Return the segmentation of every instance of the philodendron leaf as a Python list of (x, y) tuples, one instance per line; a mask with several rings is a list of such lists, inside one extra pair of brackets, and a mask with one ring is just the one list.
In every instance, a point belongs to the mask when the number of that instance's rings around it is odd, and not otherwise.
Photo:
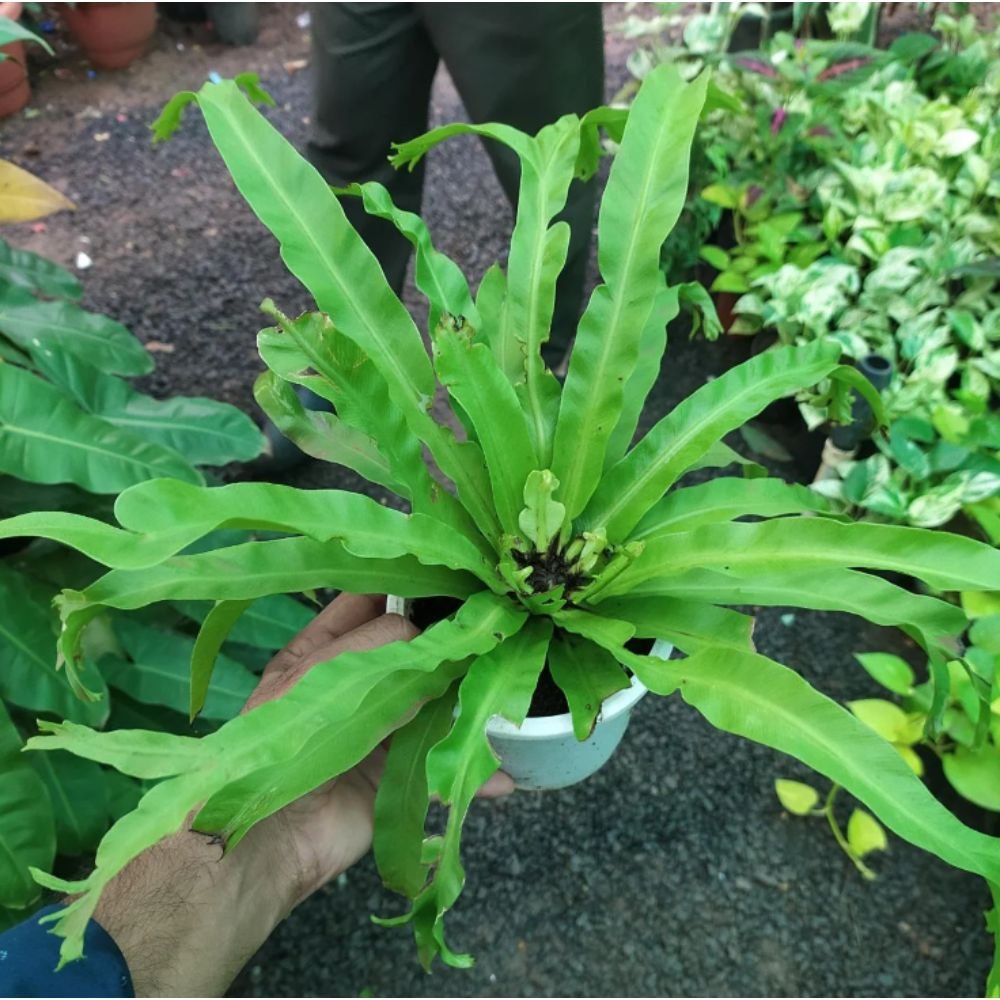
[(429, 866), (422, 860), (425, 825), (429, 802), (426, 767), (428, 751), (445, 737), (452, 723), (457, 693), (456, 687), (451, 697), (440, 698), (425, 705), (418, 715), (393, 735), (376, 798), (373, 851), (380, 876), (387, 887), (412, 898), (418, 894), (426, 882)]
[(783, 808), (791, 814), (801, 816), (808, 815), (817, 805), (819, 801), (819, 793), (812, 787), (804, 783), (787, 779), (776, 779), (774, 785), (776, 794)]
[(357, 763), (394, 729), (408, 720), (421, 701), (443, 695), (469, 656), (486, 653), (518, 630), (527, 616), (505, 600), (481, 591), (453, 616), (408, 642), (398, 642), (373, 650), (346, 653), (311, 668), (286, 694), (228, 722), (216, 732), (200, 740), (139, 731), (99, 733), (71, 724), (42, 724), (44, 735), (30, 740), (31, 750), (64, 749), (142, 778), (166, 778), (145, 794), (138, 809), (118, 821), (100, 843), (93, 872), (79, 882), (69, 882), (32, 870), (41, 885), (80, 895), (52, 917), (56, 932), (65, 938), (60, 953), (62, 964), (82, 956), (83, 932), (105, 886), (134, 856), (185, 825), (192, 810), (206, 802), (196, 821), (200, 830), (227, 834), (230, 850), (254, 823)]
[(108, 716), (107, 689), (101, 676), (93, 669), (84, 670), (82, 683), (102, 696), (94, 701), (82, 701), (74, 693), (66, 674), (56, 669), (56, 624), (51, 606), (55, 592), (0, 563), (0, 699), (31, 713), (51, 715), (99, 726), (104, 724)]
[(943, 755), (942, 762), (945, 775), (951, 785), (960, 795), (984, 809), (1000, 812), (1000, 750), (990, 745), (985, 745), (975, 752), (959, 746), (951, 753)]
[(524, 721), (545, 657), (552, 631), (551, 623), (543, 619), (531, 619), (523, 629), (492, 652), (478, 657), (472, 664), (459, 690), (459, 713), (451, 732), (429, 752), (427, 759), (428, 788), (449, 808), (446, 830), (432, 878), (415, 899), (408, 915), (389, 923), (412, 923), (420, 959), (427, 970), (438, 953), (449, 966), (465, 967), (471, 964), (470, 956), (455, 953), (445, 943), (443, 918), (462, 892), (465, 875), (459, 856), (461, 828), (476, 791), (501, 766), (486, 737), (486, 723), (496, 714), (519, 726)]
[(548, 651), (548, 666), (554, 681), (565, 695), (572, 717), (574, 734), (577, 740), (583, 741), (589, 738), (596, 724), (603, 702), (614, 693), (629, 687), (630, 680), (612, 654), (605, 649), (572, 633), (556, 631)]
[(90, 363), (64, 351), (36, 355), (36, 364), (44, 375), (67, 392), (84, 411), (145, 440), (175, 451), (192, 465), (221, 465), (234, 461), (247, 461), (259, 454), (264, 446), (264, 438), (251, 419), (235, 407), (208, 398), (177, 396), (162, 400), (136, 392), (125, 380), (102, 373)]
[(75, 210), (75, 204), (48, 184), (7, 160), (0, 160), (0, 223), (28, 222), (65, 210)]
[(429, 303), (429, 327), (434, 330), (444, 312), (464, 319), (476, 330), (480, 327), (480, 319), (463, 272), (450, 258), (434, 248), (429, 230), (424, 222), (417, 214), (396, 207), (387, 189), (377, 181), (352, 185), (336, 193), (343, 195), (354, 195), (362, 198), (366, 212), (391, 222), (412, 245), (415, 252), (414, 281)]
[(0, 239), (0, 280), (34, 292), (57, 298), (79, 299), (83, 293), (82, 287), (73, 274), (46, 258), (33, 252), (14, 248), (4, 241)]
[(608, 470), (583, 515), (583, 526), (606, 526), (609, 542), (616, 543), (628, 537), (635, 525), (680, 476), (698, 462), (723, 436), (752, 418), (773, 400), (817, 383), (839, 364), (840, 346), (827, 341), (817, 341), (803, 347), (790, 347), (763, 353), (705, 384), (663, 418), (616, 466)]
[(660, 265), (660, 248), (677, 220), (687, 197), (690, 144), (704, 100), (708, 73), (685, 85), (674, 66), (665, 63), (649, 73), (629, 113), (621, 149), (613, 162), (598, 218), (598, 263), (603, 283), (595, 290), (580, 321), (560, 406), (553, 448), (553, 471), (562, 484), (560, 496), (572, 520), (582, 511), (600, 482), (608, 443), (623, 413), (623, 389), (635, 370), (642, 337), (663, 281)]
[(55, 828), (52, 807), (42, 781), (20, 754), (23, 741), (0, 700), (0, 907), (22, 909), (34, 902), (41, 893), (28, 874), (30, 866), (50, 865), (55, 855)]
[(41, 358), (47, 352), (68, 352), (109, 374), (140, 375), (149, 373), (154, 367), (153, 360), (140, 341), (121, 324), (104, 315), (88, 312), (71, 302), (59, 301), (42, 302), (22, 289), (9, 288), (0, 297), (0, 331), (33, 357)]
[[(114, 622), (115, 634), (120, 640), (131, 662), (115, 656), (104, 656), (100, 662), (100, 668), (109, 685), (126, 693), (139, 702), (166, 707), (186, 715), (190, 709), (192, 694), (190, 665), (195, 655), (195, 641), (177, 632), (170, 632), (141, 624), (129, 618), (119, 617)], [(256, 677), (241, 664), (221, 654), (215, 663), (215, 671), (210, 688), (206, 679), (206, 696), (201, 712), (207, 719), (228, 720), (239, 712), (256, 685)]]
[(846, 833), (848, 845), (855, 856), (860, 859), (875, 851), (885, 851), (889, 844), (883, 827), (867, 812), (859, 809), (854, 809), (849, 819)]
[(46, 754), (28, 754), (25, 759), (42, 780), (52, 807), (59, 855), (79, 855), (94, 851), (109, 824), (110, 812), (105, 771), (96, 764), (64, 752), (55, 752)]
[(907, 695), (911, 693), (915, 680), (913, 669), (900, 657), (893, 654), (877, 653), (855, 654), (855, 658), (874, 680), (889, 690), (900, 695)]
[(668, 694), (679, 690), (683, 698), (717, 727), (787, 753), (848, 790), (899, 836), (964, 870), (995, 880), (1000, 872), (1000, 840), (967, 828), (933, 797), (892, 746), (841, 707), (817, 691), (792, 670), (758, 654), (737, 653), (730, 649), (706, 649), (684, 660), (663, 661), (618, 650), (615, 654), (655, 693)]
[(436, 389), (431, 364), (415, 324), (386, 281), (378, 261), (346, 219), (342, 208), (323, 177), (253, 108), (233, 81), (205, 85), (196, 96), (210, 133), (237, 186), (259, 218), (278, 238), (286, 265), (312, 293), (319, 308), (330, 316), (339, 331), (357, 344), (379, 370), (413, 434), (426, 443), (438, 466), (454, 482), (465, 505), (487, 538), (499, 537), (481, 454), (472, 442), (458, 443), (449, 429), (437, 424), (428, 412)]
[(28, 481), (47, 484), (73, 483), (93, 493), (115, 493), (132, 485), (159, 476), (170, 476), (190, 482), (201, 483), (202, 476), (177, 453), (83, 412), (60, 390), (28, 371), (6, 364), (0, 364), (0, 471)]

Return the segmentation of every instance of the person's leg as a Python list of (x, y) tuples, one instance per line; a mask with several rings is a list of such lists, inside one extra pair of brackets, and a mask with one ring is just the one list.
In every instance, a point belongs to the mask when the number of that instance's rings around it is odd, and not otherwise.
[[(407, 140), (427, 130), (430, 91), (438, 58), (412, 3), (317, 3), (312, 5), (312, 68), (314, 75), (315, 107), (312, 132), (307, 149), (308, 158), (333, 186), (373, 180), (386, 185), (399, 207), (419, 212), (424, 171), (422, 162), (413, 172), (397, 171), (388, 164), (391, 142)], [(380, 261), (392, 288), (401, 293), (411, 246), (389, 222), (366, 215), (359, 199), (344, 199), (347, 216)]]
[[(425, 3), (416, 5), (433, 43), (446, 64), (473, 122), (499, 121), (533, 134), (565, 113), (582, 114), (603, 102), (604, 78), (603, 30), (600, 3)], [(550, 365), (556, 364), (570, 344), (578, 321), (592, 233), (596, 184), (573, 182), (562, 218), (570, 224), (572, 232), (567, 264), (558, 282), (552, 338), (544, 353)], [(501, 184), (515, 206), (520, 171), (516, 157), (497, 143), (485, 143)]]

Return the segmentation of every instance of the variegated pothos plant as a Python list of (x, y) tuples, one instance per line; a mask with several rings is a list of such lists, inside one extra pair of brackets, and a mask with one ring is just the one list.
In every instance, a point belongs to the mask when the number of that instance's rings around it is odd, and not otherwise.
[[(64, 749), (157, 783), (100, 844), (93, 873), (76, 883), (35, 872), (41, 884), (77, 897), (54, 918), (65, 962), (81, 955), (83, 929), (104, 887), (136, 854), (186, 823), (224, 836), (231, 851), (255, 823), (357, 763), (394, 733), (377, 805), (375, 854), (386, 883), (412, 899), (408, 914), (422, 962), (469, 963), (445, 942), (443, 919), (463, 889), (460, 830), (476, 789), (499, 766), (483, 730), (493, 714), (521, 723), (545, 663), (566, 696), (579, 737), (590, 732), (601, 700), (629, 683), (628, 670), (659, 695), (678, 693), (717, 726), (791, 754), (851, 791), (897, 833), (955, 865), (1000, 884), (1000, 842), (965, 827), (931, 797), (894, 748), (788, 668), (753, 651), (752, 619), (731, 605), (785, 605), (843, 611), (907, 630), (937, 663), (967, 625), (960, 608), (898, 587), (872, 569), (911, 574), (940, 589), (985, 590), (1000, 580), (1000, 553), (966, 538), (908, 528), (846, 522), (817, 494), (775, 479), (725, 475), (698, 486), (677, 486), (685, 472), (704, 467), (728, 468), (738, 458), (721, 439), (775, 399), (828, 379), (846, 391), (865, 388), (831, 344), (776, 348), (706, 383), (632, 444), (644, 400), (659, 374), (667, 321), (677, 312), (678, 288), (666, 285), (658, 255), (685, 199), (690, 144), (706, 94), (705, 76), (686, 85), (669, 66), (651, 72), (632, 108), (565, 116), (532, 137), (502, 124), (451, 125), (396, 147), (395, 164), (403, 168), (452, 135), (471, 132), (511, 147), (523, 164), (519, 202), (506, 271), (491, 267), (474, 298), (459, 268), (434, 249), (423, 221), (396, 208), (376, 183), (355, 187), (369, 211), (391, 220), (416, 248), (416, 282), (429, 301), (432, 354), (324, 180), (255, 110), (240, 89), (264, 97), (250, 78), (175, 97), (156, 126), (162, 135), (176, 128), (184, 105), (196, 101), (239, 190), (280, 242), (283, 260), (315, 297), (317, 312), (277, 322), (258, 342), (268, 368), (256, 392), (265, 410), (311, 454), (349, 466), (407, 501), (410, 514), (390, 509), (363, 495), (247, 482), (209, 489), (168, 479), (144, 483), (119, 495), (116, 527), (62, 513), (29, 514), (0, 524), (0, 536), (35, 534), (74, 546), (111, 570), (83, 591), (63, 593), (61, 648), (69, 678), (86, 698), (75, 669), (82, 629), (106, 608), (127, 610), (177, 598), (217, 601), (202, 630), (192, 663), (192, 710), (196, 711), (217, 649), (248, 600), (322, 587), (461, 599), (460, 609), (415, 639), (317, 665), (286, 697), (257, 707), (201, 740), (147, 732), (97, 733), (76, 724), (45, 725), (33, 749)], [(564, 387), (542, 365), (557, 277), (567, 253), (568, 226), (556, 220), (572, 180), (595, 172), (602, 126), (621, 140), (602, 201), (598, 229), (600, 279), (583, 314)], [(282, 535), (185, 556), (184, 547), (223, 526)], [(662, 662), (625, 648), (632, 637), (668, 638), (685, 657)], [(450, 810), (444, 836), (425, 839), (426, 802), (434, 795)], [(304, 385), (335, 403), (335, 414), (302, 412), (291, 386)], [(461, 434), (431, 415), (441, 386)]]

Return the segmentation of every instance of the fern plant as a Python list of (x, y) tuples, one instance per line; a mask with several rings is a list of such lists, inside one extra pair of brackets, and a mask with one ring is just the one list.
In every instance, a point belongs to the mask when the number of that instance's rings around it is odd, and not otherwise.
[[(499, 765), (484, 732), (494, 714), (521, 724), (543, 668), (568, 643), (585, 652), (557, 676), (583, 734), (593, 726), (602, 698), (628, 685), (630, 671), (655, 693), (680, 695), (716, 726), (791, 754), (849, 790), (899, 835), (962, 868), (1000, 883), (1000, 843), (965, 827), (933, 799), (891, 746), (788, 668), (753, 651), (752, 619), (731, 605), (785, 605), (843, 611), (908, 630), (938, 665), (967, 624), (960, 608), (898, 587), (871, 570), (911, 574), (940, 589), (986, 590), (1000, 580), (1000, 553), (970, 539), (916, 529), (846, 522), (819, 495), (773, 479), (726, 475), (697, 486), (679, 487), (684, 472), (737, 460), (721, 439), (776, 398), (827, 380), (835, 403), (864, 386), (830, 343), (775, 349), (700, 387), (633, 445), (641, 408), (657, 376), (678, 294), (660, 270), (660, 249), (684, 205), (691, 141), (705, 97), (706, 76), (686, 85), (669, 66), (650, 73), (629, 113), (608, 109), (562, 118), (532, 137), (500, 124), (446, 126), (397, 147), (394, 163), (408, 167), (448, 136), (470, 132), (503, 143), (522, 160), (521, 190), (506, 271), (492, 267), (473, 296), (459, 268), (435, 250), (422, 220), (396, 208), (376, 183), (336, 194), (240, 93), (266, 99), (251, 77), (175, 97), (156, 126), (162, 136), (177, 128), (183, 106), (196, 101), (239, 190), (280, 242), (284, 261), (314, 296), (318, 311), (291, 320), (270, 307), (277, 322), (258, 341), (268, 369), (256, 392), (268, 414), (315, 455), (350, 467), (405, 500), (408, 514), (355, 494), (243, 482), (213, 489), (167, 479), (137, 485), (118, 496), (114, 526), (60, 513), (31, 513), (0, 524), (0, 536), (30, 533), (73, 545), (110, 569), (85, 590), (63, 592), (60, 646), (70, 682), (87, 698), (78, 669), (81, 632), (104, 609), (128, 610), (175, 599), (214, 600), (192, 659), (192, 711), (197, 711), (215, 652), (248, 600), (323, 587), (460, 599), (459, 609), (411, 642), (345, 655), (314, 668), (285, 698), (262, 705), (201, 740), (144, 732), (96, 733), (76, 723), (45, 724), (32, 749), (64, 749), (155, 783), (135, 810), (106, 834), (89, 877), (70, 883), (36, 871), (41, 884), (76, 897), (54, 917), (64, 962), (81, 955), (83, 929), (104, 887), (135, 855), (185, 824), (222, 836), (231, 851), (255, 823), (352, 766), (394, 733), (377, 805), (376, 856), (386, 883), (413, 901), (399, 922), (411, 925), (422, 962), (469, 963), (446, 942), (443, 920), (463, 889), (460, 828), (477, 788)], [(566, 255), (568, 228), (556, 220), (571, 181), (596, 169), (602, 126), (620, 140), (597, 225), (601, 282), (582, 316), (564, 387), (542, 365), (557, 277)], [(345, 220), (338, 196), (361, 196), (369, 210), (392, 221), (416, 247), (416, 281), (429, 300), (431, 354), (367, 248)], [(184, 547), (221, 527), (263, 530), (273, 537), (189, 555)], [(627, 649), (633, 637), (664, 637), (685, 655), (665, 662)], [(334, 402), (334, 413), (303, 413), (292, 386), (303, 385)], [(450, 810), (443, 836), (426, 837), (427, 802), (434, 795)], [(460, 432), (431, 415), (440, 386)]]

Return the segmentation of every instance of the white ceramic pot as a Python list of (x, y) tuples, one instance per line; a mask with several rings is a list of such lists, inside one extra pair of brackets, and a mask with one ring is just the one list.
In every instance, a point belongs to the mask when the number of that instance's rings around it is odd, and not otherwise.
[[(648, 691), (637, 678), (633, 677), (629, 688), (615, 693), (603, 703), (596, 726), (588, 739), (581, 742), (574, 737), (571, 714), (527, 718), (520, 727), (499, 716), (493, 716), (487, 726), (487, 736), (505, 771), (513, 778), (518, 788), (529, 790), (546, 790), (566, 787), (585, 780), (608, 761), (624, 736), (633, 708)], [(650, 654), (664, 660), (670, 657), (673, 645), (658, 639)], [(406, 601), (391, 595), (387, 600), (387, 612), (406, 614)]]

